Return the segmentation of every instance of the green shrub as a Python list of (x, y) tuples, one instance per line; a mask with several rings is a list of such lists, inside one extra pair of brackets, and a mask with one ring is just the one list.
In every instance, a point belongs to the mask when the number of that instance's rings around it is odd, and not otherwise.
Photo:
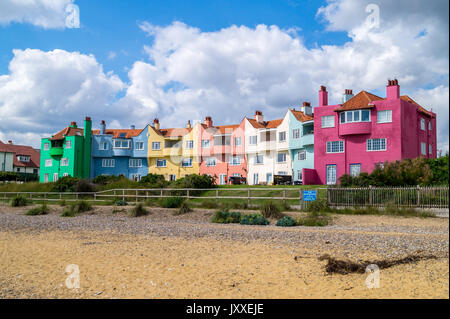
[(31, 209), (25, 214), (29, 216), (44, 215), (49, 213), (49, 210), (46, 204), (45, 203), (40, 206)]
[(267, 202), (263, 204), (261, 208), (261, 214), (266, 218), (273, 218), (278, 219), (284, 217), (284, 214), (281, 213), (280, 207), (272, 202)]
[(18, 174), (14, 172), (0, 172), (0, 181), (16, 181), (18, 178)]
[(308, 202), (307, 207), (305, 210), (309, 212), (330, 212), (331, 210), (326, 199), (319, 199), (319, 200)]
[(160, 199), (160, 203), (161, 207), (166, 208), (179, 208), (184, 201), (184, 198), (180, 197), (168, 197)]
[(162, 188), (166, 187), (168, 183), (165, 179), (163, 175), (155, 174), (151, 173), (147, 175), (141, 178), (142, 179), (138, 182), (141, 184), (148, 186), (152, 188)]
[(28, 202), (28, 199), (21, 195), (18, 195), (11, 200), (10, 204), (12, 207), (16, 207), (27, 206)]
[(132, 217), (136, 217), (145, 216), (149, 214), (149, 213), (144, 207), (142, 203), (139, 203), (135, 206), (134, 206), (130, 213), (130, 214)]
[(107, 175), (98, 175), (100, 176), (96, 176), (92, 181), (94, 184), (101, 185), (105, 185), (110, 184), (110, 183), (119, 181), (122, 177), (123, 176)]
[(70, 205), (62, 212), (61, 217), (75, 217), (77, 215), (77, 211), (76, 210), (75, 205)]
[(173, 216), (174, 215), (179, 215), (186, 214), (192, 211), (192, 210), (186, 202), (183, 202), (180, 207), (178, 211), (174, 212)]
[(76, 192), (85, 193), (89, 193), (97, 191), (95, 185), (90, 182), (88, 181), (90, 180), (82, 179), (80, 180), (78, 180), (73, 187), (74, 191)]
[(114, 205), (119, 206), (127, 206), (128, 204), (125, 200), (121, 199), (119, 200), (114, 201)]
[(219, 205), (214, 201), (203, 201), (200, 206), (207, 209), (215, 209), (219, 207)]
[(212, 217), (211, 221), (214, 223), (223, 223), (227, 224), (230, 223), (240, 223), (241, 221), (241, 213), (237, 212), (229, 212), (217, 211)]
[(79, 201), (72, 205), (78, 214), (79, 213), (89, 211), (92, 209), (92, 205), (89, 202), (85, 201)]
[(263, 215), (259, 214), (250, 214), (242, 216), (240, 223), (240, 224), (245, 225), (267, 225), (270, 223), (269, 222)]
[(66, 205), (66, 201), (63, 199), (61, 199), (58, 203), (61, 207), (65, 207)]
[(51, 191), (54, 192), (74, 192), (75, 190), (75, 186), (78, 182), (79, 180), (80, 179), (76, 177), (66, 176), (59, 179), (54, 183)]
[(307, 216), (297, 219), (296, 224), (299, 226), (326, 226), (330, 223), (331, 219), (328, 215), (317, 211), (312, 211), (307, 214)]
[(276, 226), (287, 227), (289, 227), (296, 226), (296, 222), (293, 218), (289, 216), (285, 216), (277, 221)]
[(216, 186), (214, 177), (205, 174), (201, 175), (193, 174), (191, 174), (172, 182), (171, 185), (172, 186), (176, 188), (191, 188), (204, 189), (213, 188), (218, 187)]

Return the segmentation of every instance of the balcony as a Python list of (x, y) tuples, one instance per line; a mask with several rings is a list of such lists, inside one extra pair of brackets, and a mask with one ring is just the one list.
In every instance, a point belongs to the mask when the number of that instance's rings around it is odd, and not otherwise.
[(314, 133), (309, 133), (311, 134), (306, 134), (302, 136), (301, 141), (302, 146), (311, 145), (315, 144), (314, 143)]
[(339, 124), (339, 134), (342, 135), (360, 135), (369, 134), (371, 133), (371, 129), (372, 123), (370, 122), (356, 122), (354, 123), (349, 123)]
[(180, 147), (165, 147), (162, 152), (163, 156), (181, 156), (182, 154), (182, 148)]
[(62, 156), (63, 154), (63, 148), (61, 147), (52, 147), (50, 150), (50, 156), (56, 157), (58, 156)]

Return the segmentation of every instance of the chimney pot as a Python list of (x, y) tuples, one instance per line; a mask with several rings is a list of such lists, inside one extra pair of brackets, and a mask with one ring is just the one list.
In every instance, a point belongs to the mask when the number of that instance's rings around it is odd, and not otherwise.
[(213, 121), (212, 123), (212, 118), (210, 116), (206, 116), (205, 119), (204, 123), (208, 128), (211, 127), (212, 127)]
[(261, 111), (257, 110), (255, 112), (254, 118), (257, 122), (262, 123), (263, 121), (263, 115)]
[(86, 116), (85, 119), (87, 121), (91, 121), (91, 118), (88, 116)]
[(13, 143), (11, 139), (10, 141), (9, 139), (8, 144), (12, 145)]
[(187, 123), (187, 128), (190, 129), (191, 127), (191, 123), (189, 119)]
[(321, 86), (320, 88), (319, 95), (319, 107), (322, 106), (327, 106), (328, 104), (328, 93), (325, 86)]
[(398, 99), (400, 96), (400, 87), (398, 84), (398, 80), (396, 79), (392, 80), (389, 80), (388, 83), (386, 90), (386, 99)]
[(159, 130), (160, 128), (159, 119), (157, 118), (155, 118), (153, 122), (154, 122), (154, 125), (155, 129)]
[(310, 106), (310, 102), (303, 102), (303, 106)]

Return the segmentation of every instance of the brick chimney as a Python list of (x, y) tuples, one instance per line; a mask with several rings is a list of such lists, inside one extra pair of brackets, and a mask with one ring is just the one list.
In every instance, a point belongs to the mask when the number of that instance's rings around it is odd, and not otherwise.
[(392, 80), (388, 80), (388, 84), (386, 90), (386, 99), (388, 100), (399, 99), (400, 97), (400, 87), (398, 84), (398, 80), (396, 79)]
[(262, 112), (257, 110), (258, 111), (255, 111), (254, 119), (258, 122), (261, 123), (263, 122), (263, 116)]
[(319, 95), (319, 107), (322, 106), (327, 106), (328, 104), (328, 93), (325, 86), (321, 86), (320, 88)]
[(75, 128), (77, 128), (77, 123), (74, 121), (73, 120), (70, 124), (70, 127)]
[(12, 140), (8, 140), (8, 144), (11, 145), (13, 144)]
[(186, 128), (187, 126), (187, 129), (191, 129), (191, 124), (190, 120), (188, 120), (187, 124)]
[(208, 128), (212, 127), (213, 124), (212, 119), (210, 116), (207, 116), (205, 119), (204, 123)]
[(306, 115), (310, 115), (308, 116), (312, 115), (312, 108), (310, 102), (303, 102), (303, 106), (302, 104), (301, 111)]
[(160, 125), (159, 120), (158, 118), (155, 118), (153, 122), (154, 122), (154, 127), (157, 131), (158, 130), (160, 129)]
[(345, 89), (345, 92), (343, 96), (342, 103), (344, 103), (351, 99), (354, 96), (351, 89)]
[(106, 124), (104, 120), (102, 120), (100, 124), (100, 134), (104, 135), (105, 133), (106, 135)]
[(135, 125), (131, 125), (130, 128), (131, 130), (135, 130)]

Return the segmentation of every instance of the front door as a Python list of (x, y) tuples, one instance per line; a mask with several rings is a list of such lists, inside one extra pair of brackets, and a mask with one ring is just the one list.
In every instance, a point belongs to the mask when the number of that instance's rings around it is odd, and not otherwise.
[(53, 182), (56, 182), (57, 181), (59, 176), (58, 173), (54, 173), (53, 176)]
[(266, 176), (266, 180), (267, 184), (269, 184), (273, 182), (273, 174), (271, 173), (267, 173)]
[(336, 165), (327, 165), (326, 168), (326, 173), (327, 183), (328, 185), (332, 185), (336, 184), (337, 180), (337, 169)]
[(219, 177), (219, 183), (220, 185), (224, 185), (225, 183), (225, 179), (226, 175), (224, 174), (220, 174)]

